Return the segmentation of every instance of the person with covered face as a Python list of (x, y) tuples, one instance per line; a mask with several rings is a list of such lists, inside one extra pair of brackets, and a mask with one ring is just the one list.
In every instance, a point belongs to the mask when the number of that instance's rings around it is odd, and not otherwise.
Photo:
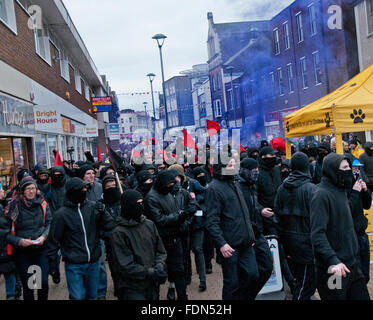
[(330, 154), (323, 160), (323, 177), (311, 201), (311, 213), (310, 217), (311, 227), (311, 241), (315, 258), (316, 272), (316, 283), (318, 292), (322, 300), (370, 300), (364, 276), (357, 261), (358, 249), (358, 240), (354, 229), (354, 225), (348, 198), (346, 191), (351, 190), (353, 183), (353, 176), (348, 158), (344, 156), (336, 154)]
[(111, 244), (113, 251), (113, 257), (114, 267), (116, 271), (116, 284), (118, 295), (118, 300), (159, 300), (159, 285), (164, 283), (167, 279), (166, 266), (167, 253), (157, 229), (155, 225), (152, 221), (145, 218), (146, 212), (144, 207), (142, 194), (134, 190), (128, 190), (122, 195), (121, 202), (121, 216), (117, 219), (115, 228), (110, 235)]
[(138, 185), (136, 189), (135, 190), (141, 193), (144, 198), (145, 198), (148, 193), (151, 189), (153, 185), (154, 181), (153, 180), (155, 177), (147, 170), (141, 170), (141, 171), (137, 173), (136, 178), (138, 182)]
[(373, 191), (373, 143), (371, 142), (366, 142), (364, 146), (365, 153), (361, 154), (358, 160), (362, 164), (361, 171), (368, 188), (372, 191)]
[(293, 293), (293, 300), (310, 300), (315, 291), (314, 257), (312, 251), (310, 217), (310, 210), (311, 200), (317, 187), (311, 182), (311, 178), (309, 172), (309, 163), (307, 155), (302, 152), (296, 152), (291, 159), (290, 166), (292, 171), (289, 176), (279, 188), (276, 198), (274, 211), (278, 220), (279, 228), (279, 238), (284, 250), (285, 254), (291, 262), (290, 265), (295, 279)]
[(318, 184), (321, 182), (322, 174), (322, 166), (323, 160), (327, 155), (331, 153), (330, 145), (326, 142), (322, 142), (317, 148), (317, 160), (313, 161), (310, 167), (310, 172), (312, 181), (314, 184)]
[(149, 219), (155, 223), (163, 242), (167, 252), (167, 258), (166, 262), (168, 269), (169, 280), (175, 284), (178, 300), (187, 300), (185, 273), (183, 259), (183, 253), (180, 229), (184, 222), (194, 214), (194, 211), (191, 211), (179, 209), (175, 199), (171, 193), (176, 183), (175, 174), (171, 171), (163, 171), (158, 174), (153, 187), (147, 195), (145, 199), (145, 211)]
[(252, 299), (249, 292), (249, 288), (256, 284), (259, 276), (258, 267), (254, 251), (255, 237), (250, 217), (250, 210), (247, 206), (244, 196), (238, 182), (235, 178), (237, 169), (235, 161), (233, 157), (227, 164), (223, 164), (220, 158), (218, 164), (214, 164), (214, 177), (206, 191), (206, 228), (222, 254), (223, 285), (222, 300), (245, 300)]
[(6, 237), (6, 242), (12, 246), (8, 249), (14, 252), (17, 272), (21, 278), (23, 289), (23, 296), (24, 300), (34, 300), (34, 290), (30, 289), (28, 285), (30, 275), (29, 268), (33, 266), (39, 268), (41, 279), (41, 288), (37, 289), (38, 300), (47, 300), (49, 288), (48, 285), (48, 272), (49, 266), (46, 251), (46, 241), (49, 236), (50, 228), (52, 217), (49, 207), (42, 194), (37, 189), (36, 183), (31, 176), (27, 176), (20, 181), (19, 190), (13, 199), (5, 209), (5, 215), (8, 220), (9, 232)]
[(49, 183), (49, 170), (45, 167), (43, 167), (38, 170), (37, 181), (36, 179), (38, 189), (39, 189), (45, 196), (48, 191), (49, 187), (48, 181)]
[(96, 300), (98, 292), (98, 288), (100, 269), (99, 260), (101, 256), (100, 234), (100, 230), (109, 231), (114, 228), (114, 222), (112, 217), (108, 213), (101, 202), (94, 202), (87, 199), (87, 187), (89, 183), (85, 182), (81, 178), (73, 177), (66, 185), (66, 198), (63, 206), (56, 212), (51, 225), (50, 236), (48, 239), (48, 257), (53, 262), (57, 257), (57, 252), (60, 246), (65, 267), (65, 272), (69, 295), (70, 300)]
[(240, 186), (248, 208), (250, 213), (250, 217), (255, 237), (255, 244), (254, 249), (257, 262), (259, 275), (258, 280), (255, 285), (252, 285), (249, 289), (251, 299), (255, 299), (255, 298), (270, 277), (273, 269), (272, 255), (269, 248), (268, 243), (263, 234), (263, 226), (262, 217), (260, 213), (264, 208), (257, 202), (256, 185), (259, 174), (259, 170), (257, 161), (251, 158), (248, 158), (241, 161), (239, 175)]

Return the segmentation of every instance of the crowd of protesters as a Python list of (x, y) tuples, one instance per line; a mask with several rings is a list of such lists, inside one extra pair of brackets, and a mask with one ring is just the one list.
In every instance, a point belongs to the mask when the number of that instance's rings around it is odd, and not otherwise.
[[(116, 168), (105, 162), (94, 162), (93, 157), (88, 157), (86, 162), (63, 161), (63, 165), (47, 169), (39, 164), (31, 171), (22, 168), (17, 174), (18, 184), (6, 193), (0, 189), (0, 271), (5, 277), (7, 300), (17, 299), (34, 300), (35, 291), (30, 285), (30, 274), (40, 271), (40, 287), (36, 287), (37, 299), (48, 300), (48, 276), (57, 284), (61, 281), (60, 271), (62, 258), (70, 300), (106, 300), (108, 275), (106, 269), (108, 265), (114, 288), (114, 296), (121, 300), (159, 300), (159, 286), (168, 282), (167, 300), (188, 300), (187, 289), (191, 282), (193, 256), (200, 283), (200, 292), (207, 290), (207, 275), (213, 272), (213, 258), (221, 266), (223, 274), (222, 300), (254, 300), (273, 272), (273, 259), (266, 237), (278, 238), (281, 271), (294, 300), (309, 300), (317, 290), (321, 299), (369, 299), (367, 284), (369, 280), (369, 241), (366, 232), (368, 221), (363, 212), (371, 207), (373, 184), (373, 144), (369, 142), (362, 147), (356, 138), (343, 142), (344, 155), (336, 154), (335, 140), (299, 144), (293, 143), (291, 159), (286, 159), (284, 147), (273, 140), (269, 143), (263, 139), (259, 147), (248, 147), (238, 153), (228, 145), (224, 147), (231, 159), (225, 164), (219, 155), (211, 153), (206, 145), (206, 164), (189, 164), (184, 158), (172, 165), (150, 161), (148, 155), (141, 155), (149, 161), (141, 164), (126, 155)], [(333, 275), (341, 279), (340, 289), (331, 288), (329, 279)]]

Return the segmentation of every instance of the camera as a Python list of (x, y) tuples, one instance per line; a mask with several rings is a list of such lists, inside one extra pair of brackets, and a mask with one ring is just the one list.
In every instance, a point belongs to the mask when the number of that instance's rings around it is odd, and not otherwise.
[(67, 152), (71, 154), (72, 153), (74, 153), (75, 149), (74, 151), (74, 147), (69, 147), (68, 149), (67, 147)]

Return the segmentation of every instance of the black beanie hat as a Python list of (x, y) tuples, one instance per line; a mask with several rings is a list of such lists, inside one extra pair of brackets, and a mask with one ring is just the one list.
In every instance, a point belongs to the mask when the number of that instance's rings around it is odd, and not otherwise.
[(202, 173), (206, 173), (205, 172), (202, 168), (203, 167), (197, 167), (193, 169), (193, 172), (194, 178), (197, 178), (198, 175)]
[(108, 165), (104, 167), (100, 170), (100, 179), (103, 180), (106, 175), (107, 177), (107, 171), (110, 169), (114, 170), (114, 168), (110, 165)]
[(116, 177), (110, 174), (108, 175), (106, 175), (102, 180), (102, 187), (104, 188), (107, 182), (111, 181), (115, 181), (116, 183)]
[(83, 181), (83, 180), (77, 177), (73, 177), (67, 182), (65, 187), (66, 191), (66, 193), (71, 192), (78, 191), (82, 189), (87, 186), (88, 183)]
[(302, 152), (296, 152), (292, 157), (290, 161), (290, 167), (292, 171), (298, 171), (305, 172), (309, 172), (309, 160), (306, 154)]
[(122, 194), (121, 197), (120, 204), (121, 202), (121, 216), (129, 220), (136, 215), (138, 210), (137, 201), (143, 198), (142, 194), (138, 191), (129, 189)]
[(30, 171), (28, 169), (22, 168), (17, 174), (17, 181), (20, 183), (24, 177), (31, 176)]
[(266, 155), (269, 154), (273, 155), (277, 153), (270, 147), (268, 145), (267, 147), (264, 147), (260, 150), (259, 155), (260, 159), (261, 157)]
[(171, 183), (175, 183), (175, 179), (177, 175), (173, 170), (163, 170), (158, 174), (157, 178), (154, 183), (154, 187), (157, 191), (161, 191), (164, 188), (169, 184)]
[(243, 160), (242, 160), (240, 164), (240, 165), (242, 168), (251, 170), (257, 168), (258, 168), (258, 162), (255, 160), (251, 158), (247, 158)]
[(152, 179), (153, 177), (149, 172), (148, 170), (143, 170), (139, 171), (136, 175), (137, 181), (138, 179), (139, 184), (141, 184), (148, 180), (148, 179)]
[(77, 170), (77, 177), (81, 178), (82, 179), (83, 179), (85, 174), (88, 170), (93, 170), (94, 172), (94, 168), (90, 165), (84, 164), (86, 165), (84, 165)]

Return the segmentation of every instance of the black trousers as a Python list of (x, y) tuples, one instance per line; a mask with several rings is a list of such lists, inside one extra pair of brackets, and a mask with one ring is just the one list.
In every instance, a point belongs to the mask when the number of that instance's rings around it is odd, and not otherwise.
[(183, 252), (183, 256), (185, 275), (187, 283), (191, 281), (192, 273), (191, 251), (191, 236), (189, 228), (187, 228), (189, 229), (185, 232), (181, 234), (181, 240)]
[(214, 243), (207, 231), (208, 230), (204, 229), (205, 236), (204, 237), (203, 248), (203, 252), (205, 259), (205, 263), (206, 269), (212, 269), (212, 265), (211, 261), (214, 257), (214, 247), (215, 249)]
[(323, 269), (319, 267), (316, 268), (316, 279), (317, 289), (320, 296), (321, 300), (370, 300), (369, 292), (366, 285), (364, 276), (362, 273), (358, 264), (353, 265), (355, 266), (349, 267), (350, 273), (347, 273), (346, 277), (342, 277), (333, 282), (333, 275), (328, 273), (328, 269)]
[(164, 245), (167, 253), (166, 266), (167, 264), (169, 282), (175, 282), (176, 291), (178, 300), (187, 300), (188, 298), (186, 292), (186, 279), (184, 265), (184, 258), (182, 245), (181, 238), (175, 239), (163, 239)]
[(155, 286), (153, 285), (143, 290), (130, 288), (122, 289), (124, 288), (118, 289), (117, 290), (118, 296), (118, 300), (134, 300), (141, 301), (145, 300), (150, 301), (154, 301), (159, 300), (159, 285)]
[(295, 283), (293, 295), (293, 300), (310, 300), (314, 293), (316, 289), (315, 270), (315, 264), (302, 264), (292, 261), (291, 266), (292, 272), (295, 279)]

